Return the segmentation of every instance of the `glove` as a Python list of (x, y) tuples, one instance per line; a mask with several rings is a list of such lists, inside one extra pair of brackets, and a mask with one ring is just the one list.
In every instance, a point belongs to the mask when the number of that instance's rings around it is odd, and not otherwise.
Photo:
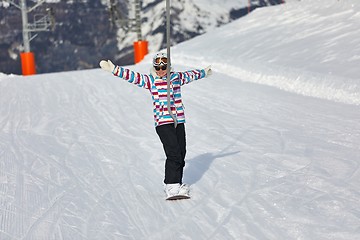
[(113, 71), (115, 67), (115, 65), (109, 60), (105, 61), (107, 60), (101, 60), (99, 64), (102, 69), (109, 72), (113, 72)]
[(211, 75), (212, 73), (211, 65), (210, 65), (204, 69), (205, 71), (205, 73), (206, 77)]

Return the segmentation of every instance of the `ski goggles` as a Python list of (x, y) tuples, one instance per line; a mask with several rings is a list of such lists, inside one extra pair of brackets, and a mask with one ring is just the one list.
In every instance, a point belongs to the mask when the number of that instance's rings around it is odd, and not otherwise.
[(160, 66), (154, 66), (155, 70), (158, 71), (161, 69), (162, 70), (166, 70), (167, 69), (167, 65), (162, 65)]
[(159, 58), (154, 59), (153, 64), (154, 68), (156, 66), (164, 65), (167, 65), (167, 58), (163, 57), (159, 57)]

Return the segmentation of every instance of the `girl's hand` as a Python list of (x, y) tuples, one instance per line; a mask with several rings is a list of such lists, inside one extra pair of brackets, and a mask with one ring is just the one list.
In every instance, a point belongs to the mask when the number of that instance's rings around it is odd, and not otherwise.
[(211, 75), (212, 73), (211, 65), (209, 66), (204, 69), (205, 71), (206, 77)]
[(99, 64), (102, 69), (109, 72), (113, 72), (114, 68), (115, 70), (115, 65), (109, 60), (105, 61), (107, 60), (101, 60)]

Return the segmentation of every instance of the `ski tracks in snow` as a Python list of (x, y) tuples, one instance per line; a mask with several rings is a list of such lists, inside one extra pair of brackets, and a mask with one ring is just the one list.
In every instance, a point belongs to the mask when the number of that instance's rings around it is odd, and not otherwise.
[[(22, 81), (21, 85), (14, 84), (10, 81), (2, 81), (2, 87), (7, 87), (1, 99), (2, 103), (0, 124), (1, 130), (0, 147), (1, 167), (1, 209), (0, 233), (1, 239), (97, 239), (108, 236), (108, 231), (96, 231), (98, 219), (104, 219), (104, 224), (114, 224), (121, 215), (118, 204), (127, 205), (123, 195), (113, 190), (119, 187), (113, 182), (117, 175), (109, 175), (109, 171), (113, 171), (122, 159), (129, 161), (121, 163), (126, 167), (130, 161), (137, 161), (131, 156), (126, 156), (127, 150), (117, 144), (118, 136), (131, 136), (128, 132), (127, 126), (123, 126), (116, 119), (121, 109), (118, 96), (102, 97), (108, 94), (104, 88), (99, 88), (86, 82), (86, 78), (75, 82), (69, 80), (66, 73), (63, 80), (49, 79), (41, 81), (34, 78), (27, 78), (11, 79), (15, 81)], [(137, 139), (129, 137), (129, 141), (135, 145)], [(131, 225), (136, 225), (138, 219), (133, 219)], [(128, 212), (124, 212), (125, 216), (131, 216)], [(125, 183), (131, 178), (124, 178)], [(112, 102), (104, 103), (104, 99)], [(71, 84), (70, 90), (65, 90)], [(106, 220), (108, 214), (110, 219)], [(120, 234), (115, 232), (114, 236)]]
[[(205, 97), (212, 89), (207, 87), (213, 85), (203, 82), (201, 87), (190, 90), (192, 96), (198, 96), (194, 102), (184, 104), (196, 106), (187, 109), (195, 120), (189, 120), (195, 129), (203, 129), (205, 137), (196, 136), (195, 142), (201, 142), (218, 152), (229, 147), (221, 143), (233, 143), (228, 151), (239, 152), (230, 157), (213, 161), (207, 173), (209, 177), (200, 182), (208, 182), (208, 186), (200, 186), (204, 188), (209, 188), (208, 192), (216, 192), (222, 197), (229, 195), (229, 203), (218, 202), (226, 211), (231, 209), (225, 222), (220, 223), (221, 228), (228, 226), (234, 221), (242, 231), (220, 231), (234, 234), (230, 236), (235, 239), (239, 237), (261, 239), (302, 239), (321, 238), (330, 239), (334, 237), (341, 239), (356, 236), (356, 226), (359, 221), (357, 202), (360, 196), (356, 183), (359, 177), (358, 168), (359, 148), (353, 140), (360, 138), (360, 132), (351, 126), (357, 126), (356, 120), (360, 117), (359, 112), (350, 110), (357, 107), (292, 95), (270, 87), (249, 84), (227, 77), (215, 91), (229, 94), (212, 94), (211, 98)], [(230, 89), (236, 84), (242, 84), (235, 92)], [(200, 105), (198, 99), (202, 100)]]
[[(360, 218), (358, 204), (360, 196), (357, 184), (359, 179), (359, 129), (350, 126), (357, 126), (358, 112), (353, 111), (354, 107), (286, 93), (274, 88), (247, 83), (231, 78), (222, 79), (222, 84), (215, 83), (219, 77), (215, 71), (214, 77), (184, 86), (183, 95), (187, 118), (187, 140), (188, 150), (184, 180), (191, 185), (192, 199), (166, 203), (162, 187), (164, 160), (163, 150), (152, 125), (151, 99), (147, 92), (97, 70), (47, 75), (46, 79), (33, 77), (4, 80), (0, 83), (7, 91), (1, 95), (0, 133), (0, 239), (7, 239), (244, 239), (350, 239), (356, 237)], [(219, 94), (209, 94), (216, 88)], [(233, 90), (234, 83), (241, 86)]]

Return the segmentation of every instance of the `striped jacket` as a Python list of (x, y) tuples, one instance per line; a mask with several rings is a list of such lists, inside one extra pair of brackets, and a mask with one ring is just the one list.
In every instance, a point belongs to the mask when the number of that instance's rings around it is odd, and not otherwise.
[[(114, 76), (120, 77), (128, 82), (149, 90), (151, 94), (153, 102), (153, 108), (155, 127), (166, 124), (169, 124), (174, 122), (168, 110), (167, 99), (167, 81), (166, 76), (162, 78), (159, 77), (154, 74), (141, 74), (122, 67), (116, 66), (113, 72)], [(181, 86), (205, 77), (206, 75), (204, 68), (182, 72), (171, 72), (170, 83), (170, 104), (172, 113), (176, 118), (178, 123), (185, 123), (185, 117), (181, 94)]]

